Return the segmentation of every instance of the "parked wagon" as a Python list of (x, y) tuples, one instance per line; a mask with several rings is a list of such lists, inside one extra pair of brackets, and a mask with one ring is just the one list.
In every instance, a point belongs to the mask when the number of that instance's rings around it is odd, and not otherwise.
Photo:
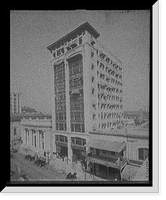
[(45, 158), (41, 157), (38, 158), (38, 159), (33, 162), (38, 166), (42, 167), (47, 164), (46, 163), (46, 162)]
[(31, 161), (35, 160), (35, 156), (29, 154), (25, 156), (26, 159)]

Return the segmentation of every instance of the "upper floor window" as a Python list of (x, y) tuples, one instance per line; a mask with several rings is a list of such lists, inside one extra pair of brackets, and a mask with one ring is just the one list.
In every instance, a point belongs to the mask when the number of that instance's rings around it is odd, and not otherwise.
[(95, 89), (93, 87), (92, 89), (92, 94), (96, 93), (95, 92)]
[(94, 52), (91, 52), (91, 58), (95, 57), (94, 56)]
[(79, 44), (82, 44), (82, 38), (80, 36), (79, 40)]
[(94, 68), (94, 64), (92, 64), (91, 67), (92, 71)]
[(94, 113), (93, 115), (93, 119), (95, 119), (96, 115)]
[(95, 42), (94, 40), (91, 40), (91, 44), (92, 46), (96, 43)]
[(56, 56), (56, 52), (54, 50), (53, 55), (54, 59)]
[(139, 160), (145, 160), (149, 155), (149, 149), (147, 148), (139, 148), (138, 151), (139, 156)]

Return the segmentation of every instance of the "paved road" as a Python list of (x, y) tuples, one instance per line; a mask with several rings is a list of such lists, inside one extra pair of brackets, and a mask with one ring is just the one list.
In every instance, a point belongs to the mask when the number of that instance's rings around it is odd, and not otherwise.
[(22, 174), (26, 173), (27, 177), (30, 181), (53, 181), (64, 180), (66, 176), (58, 172), (50, 166), (48, 165), (45, 166), (40, 168), (41, 167), (36, 166), (33, 161), (29, 161), (25, 159), (23, 155), (19, 153), (15, 153), (13, 157), (11, 159), (11, 169), (16, 172), (15, 174), (11, 176), (11, 180), (17, 180), (19, 176), (17, 172), (17, 168), (20, 167), (21, 171), (21, 175)]

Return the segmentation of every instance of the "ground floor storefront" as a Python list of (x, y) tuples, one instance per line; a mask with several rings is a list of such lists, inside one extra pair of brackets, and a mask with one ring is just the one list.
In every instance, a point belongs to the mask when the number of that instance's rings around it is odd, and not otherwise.
[(120, 180), (121, 174), (120, 175), (120, 170), (115, 168), (110, 167), (96, 163), (89, 163), (89, 172), (93, 175), (97, 176), (103, 179), (112, 180)]
[(59, 158), (63, 160), (63, 161), (67, 159), (71, 164), (76, 162), (81, 161), (81, 162), (85, 161), (86, 153), (86, 148), (85, 146), (86, 142), (86, 138), (77, 136), (77, 135), (61, 133), (54, 133), (53, 136), (53, 157)]

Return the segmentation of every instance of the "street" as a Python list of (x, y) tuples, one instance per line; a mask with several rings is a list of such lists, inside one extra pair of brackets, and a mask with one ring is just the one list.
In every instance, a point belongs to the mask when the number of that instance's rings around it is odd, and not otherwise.
[(25, 174), (29, 181), (52, 181), (56, 180), (56, 181), (60, 180), (64, 180), (65, 179), (65, 175), (58, 172), (50, 166), (48, 165), (44, 166), (40, 168), (39, 166), (35, 165), (33, 161), (26, 160), (23, 155), (19, 153), (15, 153), (11, 159), (11, 170), (15, 172), (16, 173), (11, 176), (11, 181), (16, 181), (20, 177), (18, 171), (18, 166), (21, 170), (21, 171), (20, 175)]

